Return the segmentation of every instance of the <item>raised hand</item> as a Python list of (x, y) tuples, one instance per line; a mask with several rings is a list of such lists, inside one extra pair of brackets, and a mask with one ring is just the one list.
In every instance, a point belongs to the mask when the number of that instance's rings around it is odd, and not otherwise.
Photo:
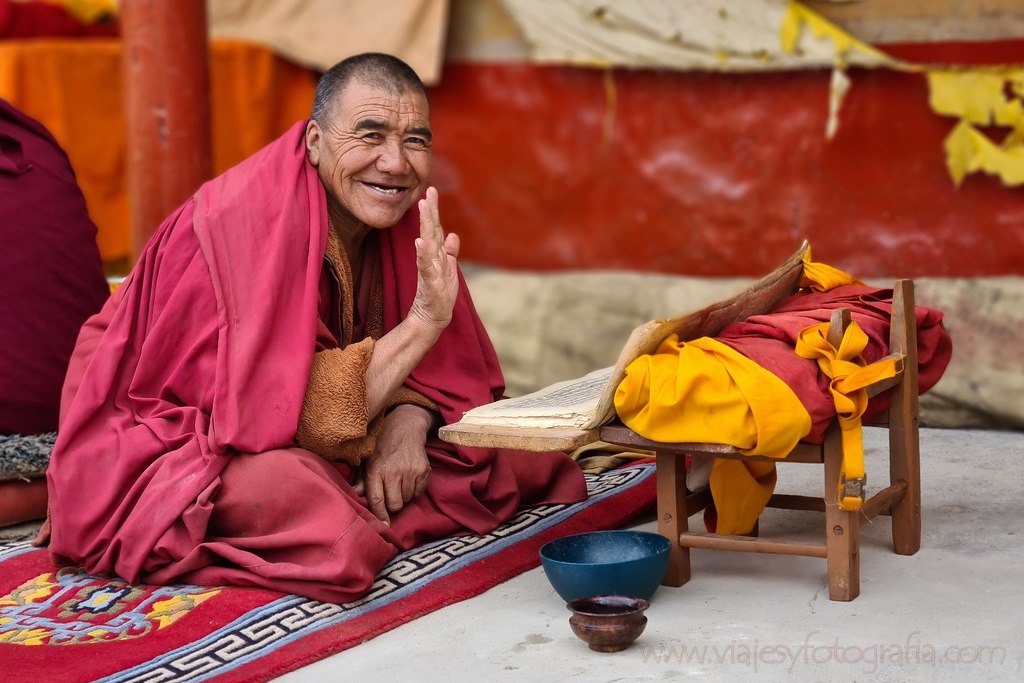
[(444, 329), (449, 324), (459, 288), (457, 261), (460, 244), (458, 236), (452, 233), (445, 236), (439, 219), (438, 194), (435, 188), (429, 186), (424, 199), (419, 200), (420, 222), (420, 236), (415, 242), (418, 272), (417, 291), (408, 316), (434, 328)]
[(437, 190), (431, 186), (419, 203), (420, 219), (420, 236), (415, 239), (417, 273), (417, 287), (409, 313), (403, 321), (376, 341), (370, 362), (365, 371), (366, 398), (369, 415), (374, 416), (384, 409), (386, 402), (413, 371), (450, 323), (459, 288), (458, 256), (460, 239), (454, 234), (444, 235), (439, 219)]

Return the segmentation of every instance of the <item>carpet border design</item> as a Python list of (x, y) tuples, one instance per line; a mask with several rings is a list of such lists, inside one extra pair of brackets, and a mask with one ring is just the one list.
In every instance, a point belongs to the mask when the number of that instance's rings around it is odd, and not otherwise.
[[(399, 554), (382, 569), (368, 596), (344, 605), (324, 603), (293, 595), (284, 595), (246, 613), (205, 636), (140, 664), (97, 680), (101, 683), (160, 683), (195, 681), (264, 681), (358, 644), (415, 618), (470, 597), (539, 564), (538, 549), (549, 540), (569, 534), (621, 526), (653, 503), (654, 463), (645, 461), (597, 475), (587, 475), (588, 499), (574, 505), (544, 505), (527, 508), (488, 534), (447, 537)], [(33, 549), (27, 542), (0, 546), (0, 562)], [(445, 590), (421, 591), (431, 585)]]

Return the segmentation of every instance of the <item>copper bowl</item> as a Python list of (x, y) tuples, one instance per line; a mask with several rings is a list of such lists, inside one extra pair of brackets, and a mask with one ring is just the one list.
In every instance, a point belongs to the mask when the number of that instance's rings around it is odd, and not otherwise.
[(648, 619), (643, 613), (649, 606), (649, 602), (641, 598), (615, 595), (580, 598), (569, 602), (566, 607), (574, 613), (568, 622), (575, 635), (588, 644), (590, 649), (599, 652), (617, 652), (625, 649), (643, 633)]

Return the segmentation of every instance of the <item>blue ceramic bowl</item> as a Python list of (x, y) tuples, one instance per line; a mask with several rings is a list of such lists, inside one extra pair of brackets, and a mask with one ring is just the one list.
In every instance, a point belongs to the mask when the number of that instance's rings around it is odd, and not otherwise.
[(584, 597), (613, 595), (628, 596), (649, 600), (663, 579), (668, 564), (670, 541), (657, 533), (628, 530), (611, 530), (571, 535), (545, 544), (540, 551), (541, 562), (547, 577), (558, 594), (567, 602)]

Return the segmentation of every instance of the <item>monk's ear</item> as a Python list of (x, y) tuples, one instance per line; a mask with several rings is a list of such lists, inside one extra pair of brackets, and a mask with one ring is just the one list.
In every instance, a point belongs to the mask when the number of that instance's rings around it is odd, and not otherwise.
[(319, 161), (319, 149), (322, 133), (317, 122), (311, 119), (307, 123), (305, 131), (305, 142), (307, 157), (312, 166), (318, 167)]

